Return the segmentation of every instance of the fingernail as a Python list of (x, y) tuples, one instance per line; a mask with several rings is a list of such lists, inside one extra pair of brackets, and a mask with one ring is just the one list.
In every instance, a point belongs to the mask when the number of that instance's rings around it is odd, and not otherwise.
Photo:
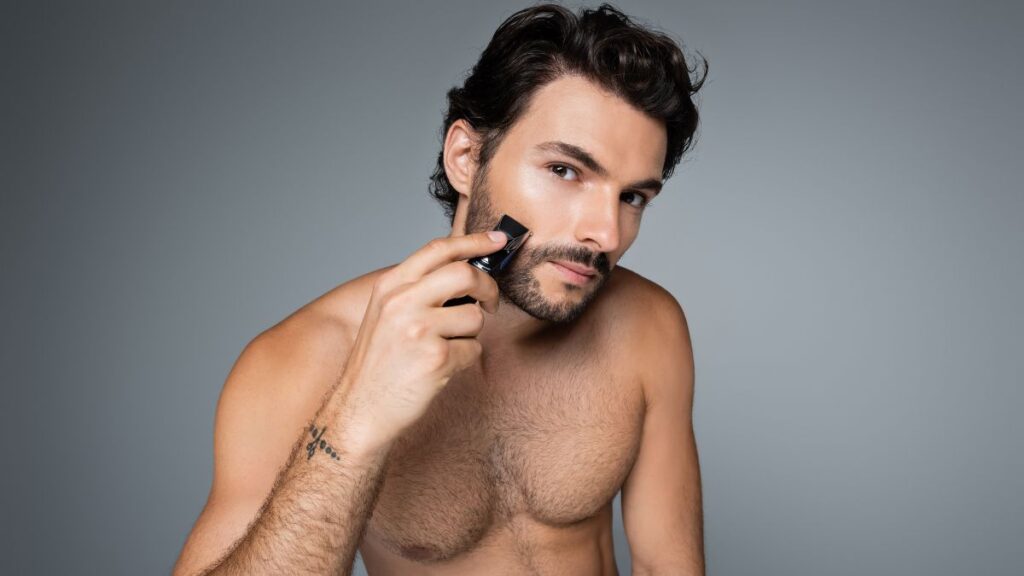
[(507, 242), (507, 238), (506, 234), (500, 231), (489, 231), (487, 234), (490, 239), (496, 242), (500, 242), (504, 243)]

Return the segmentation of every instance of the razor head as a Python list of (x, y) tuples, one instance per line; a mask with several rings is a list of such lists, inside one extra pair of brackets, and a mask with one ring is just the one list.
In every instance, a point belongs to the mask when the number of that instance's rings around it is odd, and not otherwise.
[(503, 215), (494, 230), (502, 231), (510, 238), (502, 249), (488, 255), (471, 259), (469, 263), (486, 272), (493, 277), (508, 266), (517, 252), (532, 233), (528, 229), (508, 215)]

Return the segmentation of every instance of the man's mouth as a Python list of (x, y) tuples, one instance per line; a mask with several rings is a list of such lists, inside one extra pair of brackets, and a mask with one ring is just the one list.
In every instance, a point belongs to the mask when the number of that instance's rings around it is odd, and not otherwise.
[(590, 281), (596, 274), (596, 270), (592, 268), (564, 261), (550, 261), (558, 272), (566, 279), (576, 284), (584, 284)]

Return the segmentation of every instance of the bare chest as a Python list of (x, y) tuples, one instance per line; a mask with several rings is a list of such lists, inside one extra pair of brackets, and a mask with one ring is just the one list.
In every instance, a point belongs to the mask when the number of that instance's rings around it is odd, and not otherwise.
[(591, 518), (607, 505), (620, 488), (636, 456), (641, 433), (644, 403), (640, 382), (625, 368), (582, 357), (559, 366), (525, 366), (498, 376), (481, 368), (458, 373), (435, 399), (425, 416), (396, 443), (367, 533), (397, 554), (416, 560), (452, 558), (472, 550), (491, 531), (504, 526), (519, 515), (550, 526), (567, 526)]

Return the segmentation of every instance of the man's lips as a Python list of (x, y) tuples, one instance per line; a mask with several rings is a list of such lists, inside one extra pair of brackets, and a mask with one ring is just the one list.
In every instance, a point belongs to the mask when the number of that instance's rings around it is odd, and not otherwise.
[(554, 260), (553, 262), (577, 273), (586, 276), (593, 276), (597, 273), (595, 269), (564, 261), (558, 260)]
[(564, 279), (572, 283), (581, 286), (590, 282), (598, 272), (593, 269), (584, 266), (567, 262), (563, 260), (551, 260), (551, 264), (559, 271)]

